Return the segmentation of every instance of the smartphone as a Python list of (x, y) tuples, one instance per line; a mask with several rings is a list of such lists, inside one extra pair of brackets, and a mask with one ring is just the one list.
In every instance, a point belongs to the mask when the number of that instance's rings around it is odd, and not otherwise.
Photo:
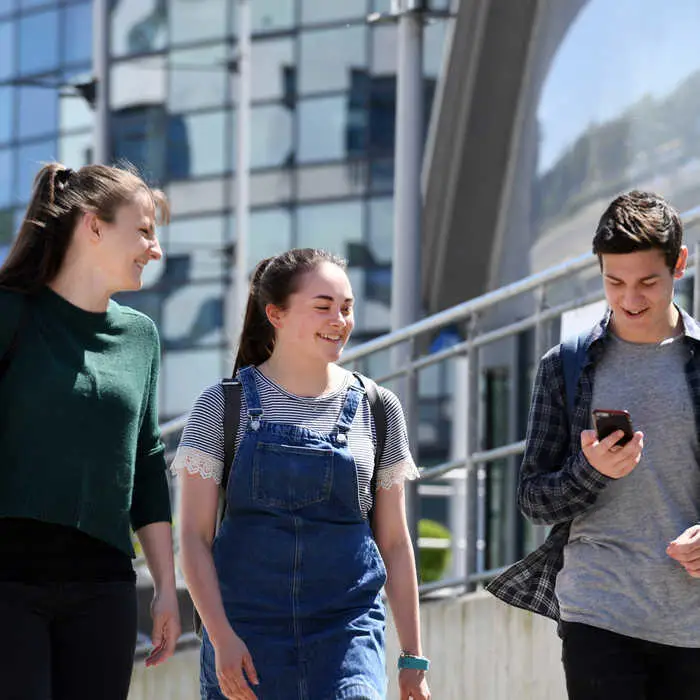
[(622, 446), (628, 443), (634, 437), (634, 431), (629, 412), (625, 410), (603, 409), (594, 409), (592, 412), (593, 424), (597, 434), (598, 440), (601, 440), (618, 430), (622, 430), (624, 434), (616, 444)]

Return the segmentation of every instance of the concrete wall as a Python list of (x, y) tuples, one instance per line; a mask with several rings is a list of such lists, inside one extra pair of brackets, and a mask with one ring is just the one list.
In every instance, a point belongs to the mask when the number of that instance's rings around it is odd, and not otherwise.
[[(463, 700), (471, 697), (486, 700), (565, 700), (566, 696), (560, 660), (560, 644), (554, 624), (548, 620), (504, 605), (485, 592), (472, 595), (423, 603), (421, 613), (425, 653), (432, 658), (433, 666), (429, 674), (432, 695), (435, 700)], [(130, 700), (194, 700), (198, 699), (198, 651), (193, 648), (180, 652), (162, 668), (144, 669), (142, 661), (135, 669)], [(387, 654), (390, 682), (388, 698), (398, 700), (395, 665), (399, 646), (391, 625), (387, 638)]]

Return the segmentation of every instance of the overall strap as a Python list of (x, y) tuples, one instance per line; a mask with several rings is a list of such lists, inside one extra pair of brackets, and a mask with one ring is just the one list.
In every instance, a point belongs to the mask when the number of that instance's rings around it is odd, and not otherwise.
[(334, 433), (338, 442), (343, 443), (347, 443), (347, 435), (353, 422), (361, 400), (365, 393), (365, 390), (359, 380), (355, 379), (354, 383), (349, 386), (345, 398), (340, 414), (335, 427)]
[(255, 375), (255, 367), (249, 366), (239, 370), (238, 376), (242, 386), (248, 410), (249, 422), (249, 427), (255, 430), (259, 429), (263, 412), (257, 386)]

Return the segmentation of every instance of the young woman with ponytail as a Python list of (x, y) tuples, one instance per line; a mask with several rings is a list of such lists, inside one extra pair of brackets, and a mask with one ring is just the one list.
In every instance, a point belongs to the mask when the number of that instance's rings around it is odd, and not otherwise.
[[(243, 386), (235, 456), (226, 487), (226, 512), (217, 534), (215, 528), (224, 463), (224, 395), (221, 383), (205, 389), (194, 405), (172, 468), (182, 475), (180, 521), (182, 569), (204, 626), (201, 653), (201, 699), (206, 700), (379, 700), (386, 696), (383, 589), (384, 585), (404, 653), (399, 660), (401, 700), (429, 699), (420, 639), (415, 564), (404, 511), (404, 480), (418, 475), (409, 451), (404, 417), (396, 396), (379, 386), (386, 412), (386, 437), (372, 492), (376, 433), (367, 396), (357, 377), (337, 364), (354, 326), (353, 295), (343, 261), (322, 250), (296, 249), (260, 263), (254, 273), (234, 371)], [(367, 513), (373, 512), (371, 530)]]
[(160, 348), (156, 328), (149, 318), (110, 299), (116, 292), (140, 289), (144, 266), (162, 256), (155, 230), (156, 218), (167, 218), (167, 202), (160, 192), (151, 190), (134, 172), (93, 164), (74, 171), (54, 163), (40, 169), (21, 229), (0, 271), (0, 610), (4, 633), (0, 637), (0, 696), (8, 700), (126, 700), (129, 690), (137, 631), (135, 575), (130, 527), (140, 539), (156, 588), (152, 608), (154, 649), (146, 665), (158, 664), (171, 655), (180, 632), (172, 553), (171, 518), (164, 450), (158, 430), (157, 393)]

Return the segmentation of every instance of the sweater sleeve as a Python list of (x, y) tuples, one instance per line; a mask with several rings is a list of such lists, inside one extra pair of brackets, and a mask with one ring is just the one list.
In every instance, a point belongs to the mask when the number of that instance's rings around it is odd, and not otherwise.
[(171, 522), (171, 509), (169, 489), (166, 473), (165, 448), (161, 438), (158, 420), (158, 382), (160, 366), (160, 345), (156, 328), (153, 325), (153, 355), (147, 392), (146, 403), (138, 438), (131, 509), (130, 514), (132, 528), (136, 530), (155, 522)]

